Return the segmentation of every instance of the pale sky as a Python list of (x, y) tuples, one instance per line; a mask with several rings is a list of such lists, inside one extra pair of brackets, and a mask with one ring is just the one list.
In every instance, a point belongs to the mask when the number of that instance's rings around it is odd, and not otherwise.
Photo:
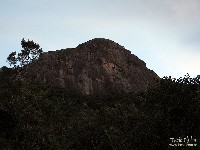
[(166, 76), (170, 76), (178, 78), (183, 76), (187, 73), (194, 77), (200, 73), (200, 0), (0, 0), (0, 67), (9, 65), (6, 61), (7, 56), (13, 51), (21, 52), (21, 42), (22, 38), (29, 39), (40, 44), (44, 51), (53, 51), (66, 48), (72, 48), (78, 45), (94, 38), (104, 38), (112, 40), (123, 46), (144, 61), (149, 69), (153, 70), (161, 77)]

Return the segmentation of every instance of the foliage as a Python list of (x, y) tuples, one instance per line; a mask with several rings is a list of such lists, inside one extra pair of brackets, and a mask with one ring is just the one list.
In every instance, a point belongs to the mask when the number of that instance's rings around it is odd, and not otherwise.
[(199, 110), (200, 94), (200, 82), (199, 78), (190, 78), (189, 75), (179, 79), (172, 79), (169, 77), (165, 77), (157, 81), (154, 86), (145, 93), (137, 94), (139, 95), (121, 93), (117, 94), (96, 96), (82, 96), (68, 91), (64, 89), (43, 84), (28, 85), (22, 82), (9, 80), (14, 71), (4, 67), (3, 71), (0, 75), (0, 114), (0, 127), (6, 130), (0, 130), (0, 147), (4, 149), (67, 149), (71, 150), (74, 149), (81, 150), (85, 149), (90, 150), (94, 149), (99, 150), (103, 149), (112, 150), (128, 150), (132, 149), (141, 150), (154, 150), (169, 149), (170, 137), (182, 137), (191, 135), (195, 137), (199, 136), (199, 122), (200, 114)]
[(21, 45), (23, 49), (22, 49), (20, 54), (19, 52), (16, 56), (16, 51), (11, 53), (7, 58), (7, 62), (9, 62), (9, 64), (14, 66), (14, 68), (18, 67), (22, 67), (31, 63), (35, 60), (37, 60), (42, 52), (43, 52), (42, 48), (40, 48), (39, 44), (37, 44), (32, 41), (26, 41), (25, 42), (24, 37), (21, 42)]
[(149, 90), (146, 96), (146, 105), (142, 108), (145, 113), (149, 116), (157, 129), (157, 137), (161, 143), (163, 143), (166, 147), (170, 143), (169, 138), (176, 137), (176, 138), (181, 137), (192, 136), (197, 138), (200, 134), (199, 122), (200, 116), (200, 99), (199, 95), (200, 87), (200, 77), (192, 78), (187, 74), (184, 78), (174, 79), (170, 77), (165, 77), (159, 80), (157, 84), (153, 89)]

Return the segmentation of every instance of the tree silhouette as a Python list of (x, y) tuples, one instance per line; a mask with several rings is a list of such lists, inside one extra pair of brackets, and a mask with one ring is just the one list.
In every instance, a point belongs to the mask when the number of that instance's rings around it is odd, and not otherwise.
[(9, 54), (8, 58), (7, 56), (7, 61), (10, 65), (11, 67), (13, 64), (14, 68), (20, 67), (24, 67), (24, 66), (29, 64), (38, 59), (40, 55), (43, 51), (42, 48), (40, 48), (39, 44), (35, 43), (32, 41), (26, 41), (25, 42), (24, 37), (21, 42), (22, 48), (21, 53), (18, 53), (16, 57), (16, 51)]

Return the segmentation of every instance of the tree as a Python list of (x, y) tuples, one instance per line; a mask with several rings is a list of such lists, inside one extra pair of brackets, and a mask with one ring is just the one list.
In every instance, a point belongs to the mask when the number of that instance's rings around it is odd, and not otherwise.
[(18, 53), (16, 57), (16, 51), (9, 54), (8, 58), (7, 56), (7, 61), (9, 64), (14, 66), (14, 68), (20, 67), (24, 67), (24, 66), (29, 64), (38, 59), (40, 55), (43, 51), (42, 48), (40, 48), (39, 44), (35, 43), (32, 41), (26, 41), (25, 42), (24, 37), (21, 42), (22, 48), (21, 53)]
[[(146, 94), (145, 103), (144, 108), (140, 107), (149, 117), (151, 121), (147, 122), (149, 128), (152, 132), (151, 137), (154, 133), (155, 140), (152, 141), (155, 143), (160, 143), (163, 145), (168, 146), (170, 141), (168, 139), (172, 137), (176, 138), (181, 137), (185, 137), (188, 135), (192, 135), (195, 139), (200, 133), (199, 121), (200, 115), (200, 99), (199, 95), (200, 87), (200, 79), (198, 76), (195, 78), (191, 78), (189, 73), (182, 78), (177, 79), (169, 77), (165, 77), (159, 80), (155, 87), (151, 89), (150, 88)], [(162, 149), (164, 148), (159, 148)]]

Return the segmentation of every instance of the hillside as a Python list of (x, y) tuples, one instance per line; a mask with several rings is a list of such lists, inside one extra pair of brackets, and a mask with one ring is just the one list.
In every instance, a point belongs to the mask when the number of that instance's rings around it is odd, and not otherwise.
[(40, 82), (52, 84), (52, 85), (61, 87), (81, 93), (85, 95), (95, 94), (106, 94), (115, 92), (136, 93), (146, 91), (149, 84), (152, 84), (156, 77), (158, 77), (155, 72), (147, 68), (145, 62), (141, 60), (136, 56), (122, 46), (115, 42), (108, 39), (100, 38), (96, 38), (79, 45), (75, 48), (70, 48), (54, 51), (47, 52), (43, 53), (39, 60), (29, 66), (28, 71), (28, 75), (24, 79), (34, 82)]
[[(200, 75), (193, 79), (188, 74), (178, 79), (174, 79), (170, 77), (157, 78), (157, 75), (146, 67), (145, 63), (120, 45), (110, 40), (102, 39), (95, 39), (79, 45), (75, 48), (43, 53), (39, 59), (29, 64), (22, 67), (12, 68), (2, 67), (0, 70), (0, 149), (11, 150), (32, 150), (45, 149), (55, 150), (59, 149), (74, 150), (152, 150), (177, 149), (180, 144), (182, 149), (199, 149), (200, 121)], [(102, 81), (97, 85), (96, 78)]]

